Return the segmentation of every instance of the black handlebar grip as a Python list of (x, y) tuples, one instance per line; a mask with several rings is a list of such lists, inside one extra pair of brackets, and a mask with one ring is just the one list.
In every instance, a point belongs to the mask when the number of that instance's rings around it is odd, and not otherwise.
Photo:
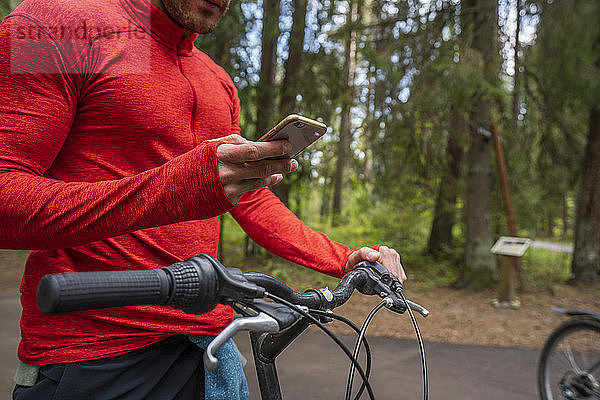
[(137, 305), (165, 305), (169, 299), (171, 283), (171, 279), (167, 273), (161, 269), (155, 270), (104, 271), (90, 272), (66, 273), (43, 276), (38, 286), (37, 299), (40, 310), (45, 314), (56, 314), (79, 311)]

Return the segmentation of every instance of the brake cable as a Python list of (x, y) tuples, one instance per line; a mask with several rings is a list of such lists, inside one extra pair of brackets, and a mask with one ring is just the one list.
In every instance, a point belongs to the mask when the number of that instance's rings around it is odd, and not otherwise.
[(317, 319), (301, 308), (291, 303), (284, 299), (265, 291), (264, 297), (269, 298), (292, 309), (311, 321), (312, 323), (316, 325), (332, 339), (342, 350), (356, 368), (366, 386), (367, 391), (371, 400), (376, 400), (371, 386), (366, 375), (357, 359), (352, 354), (348, 348), (343, 344), (339, 338), (334, 334)]
[(423, 400), (429, 400), (428, 383), (428, 373), (424, 345), (420, 331), (412, 310), (403, 293), (402, 287), (401, 285), (394, 290), (400, 295), (405, 304), (414, 327), (418, 342), (419, 346), (422, 367), (423, 385)]
[[(377, 312), (383, 308), (386, 304), (388, 300), (383, 299), (378, 305), (371, 310), (364, 322), (359, 334), (355, 347), (353, 356), (358, 359), (358, 355), (360, 348), (360, 344), (366, 333), (368, 327)], [(354, 365), (351, 365), (349, 374), (347, 384), (345, 399), (350, 400), (355, 369)], [(363, 389), (361, 386), (361, 388), (355, 397), (355, 400), (359, 399), (362, 393)]]

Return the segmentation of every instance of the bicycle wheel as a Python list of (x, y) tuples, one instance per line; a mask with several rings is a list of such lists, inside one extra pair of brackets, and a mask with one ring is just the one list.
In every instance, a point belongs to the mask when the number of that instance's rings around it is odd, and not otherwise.
[(559, 400), (600, 399), (600, 321), (589, 319), (575, 319), (567, 322), (557, 328), (548, 339), (542, 351), (538, 366), (538, 388), (542, 400)]

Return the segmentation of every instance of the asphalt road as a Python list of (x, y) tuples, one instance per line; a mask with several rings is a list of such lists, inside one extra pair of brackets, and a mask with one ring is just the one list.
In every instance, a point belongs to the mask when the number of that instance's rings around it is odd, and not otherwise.
[[(538, 353), (530, 350), (510, 349), (437, 343), (426, 343), (429, 369), (430, 399), (435, 400), (455, 399), (468, 400), (520, 400), (537, 399), (535, 384), (535, 371)], [(346, 382), (348, 363), (343, 354), (329, 338), (319, 333), (308, 332), (302, 336), (279, 357), (277, 362), (282, 390), (285, 400), (343, 399)], [(374, 365), (371, 381), (377, 400), (414, 400), (422, 398), (422, 385), (420, 361), (416, 341), (381, 338), (370, 338)], [(0, 294), (0, 360), (0, 398), (9, 399), (13, 386), (12, 379), (16, 363), (16, 348), (19, 338), (18, 320), (20, 312), (17, 294)], [(246, 333), (237, 337), (238, 346), (250, 361), (246, 368), (252, 399), (259, 399), (249, 343)], [(346, 343), (351, 343), (348, 337)]]

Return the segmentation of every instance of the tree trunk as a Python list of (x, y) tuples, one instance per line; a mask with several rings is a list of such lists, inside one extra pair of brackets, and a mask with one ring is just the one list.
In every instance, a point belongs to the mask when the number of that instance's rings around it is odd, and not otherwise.
[(569, 209), (567, 199), (567, 194), (563, 192), (562, 199), (562, 225), (561, 240), (566, 240), (568, 234), (569, 226)]
[[(491, 285), (493, 281), (493, 273), (495, 269), (495, 260), (490, 251), (493, 242), (492, 237), (490, 203), (490, 167), (489, 140), (478, 133), (475, 126), (470, 133), (470, 142), (468, 154), (468, 167), (466, 205), (466, 240), (465, 257), (466, 269), (463, 277), (464, 285), (474, 288), (481, 288)], [(481, 101), (478, 108), (472, 115), (472, 121), (488, 120), (489, 114), (482, 110), (490, 106), (488, 102)]]
[(516, 15), (517, 13), (515, 32), (515, 44), (513, 49), (514, 67), (514, 73), (512, 106), (513, 128), (516, 133), (518, 129), (518, 117), (520, 113), (520, 94), (519, 90), (520, 84), (520, 73), (519, 69), (520, 65), (519, 59), (520, 39), (520, 27), (521, 19), (520, 14), (522, 0), (516, 0)]
[(307, 0), (293, 0), (293, 12), (292, 21), (293, 23), (290, 34), (288, 54), (288, 58), (285, 63), (283, 83), (281, 89), (280, 109), (283, 117), (294, 112), (296, 107), (296, 96), (298, 95), (301, 78), (303, 55), (304, 33), (306, 26), (306, 22)]
[(344, 65), (344, 76), (346, 81), (344, 93), (342, 99), (342, 105), (341, 118), (339, 132), (339, 139), (337, 147), (337, 155), (333, 203), (332, 208), (333, 218), (332, 222), (334, 226), (339, 225), (342, 212), (342, 200), (345, 178), (350, 158), (351, 130), (351, 111), (353, 95), (352, 95), (354, 84), (356, 56), (356, 32), (354, 26), (358, 18), (358, 5), (356, 1), (351, 4), (348, 11), (347, 20), (347, 25), (349, 29), (345, 44)]
[[(493, 284), (496, 261), (490, 250), (493, 245), (491, 223), (490, 198), (491, 167), (490, 162), (491, 151), (489, 138), (482, 134), (485, 129), (489, 132), (491, 126), (493, 99), (489, 89), (481, 91), (475, 96), (470, 117), (470, 139), (468, 154), (468, 167), (466, 205), (466, 238), (465, 259), (466, 267), (459, 285), (478, 289)], [(497, 0), (470, 0), (465, 2), (467, 32), (473, 36), (472, 48), (481, 61), (483, 72), (482, 77), (488, 86), (497, 87), (499, 63), (497, 47)]]
[(588, 138), (583, 169), (583, 177), (577, 202), (577, 210), (575, 228), (575, 245), (571, 267), (575, 282), (583, 284), (591, 284), (597, 282), (600, 269), (600, 108), (596, 107), (591, 112)]
[(329, 187), (324, 187), (322, 191), (322, 196), (320, 210), (320, 223), (324, 223), (329, 215), (330, 205), (330, 199), (331, 199)]
[(276, 69), (277, 65), (276, 61), (277, 45), (279, 34), (280, 1), (263, 1), (263, 7), (261, 59), (260, 79), (257, 91), (256, 138), (262, 136), (274, 123), (275, 79)]
[(461, 171), (460, 167), (463, 155), (463, 149), (459, 142), (458, 137), (466, 127), (463, 119), (460, 113), (452, 107), (452, 114), (450, 117), (450, 128), (448, 134), (448, 141), (446, 150), (447, 162), (446, 168), (442, 174), (435, 205), (434, 214), (428, 245), (428, 253), (435, 256), (443, 253), (445, 249), (449, 249), (452, 244), (452, 232), (455, 221), (456, 209), (456, 201), (458, 193), (458, 182), (460, 178)]
[[(304, 36), (307, 5), (307, 0), (293, 0), (293, 24), (291, 29), (288, 54), (284, 69), (284, 77), (280, 93), (280, 111), (282, 118), (295, 112), (296, 106), (296, 97), (299, 91), (299, 84), (301, 80), (301, 71), (303, 50)], [(272, 188), (273, 191), (287, 207), (289, 205), (290, 192), (294, 178), (288, 175), (282, 182)]]

